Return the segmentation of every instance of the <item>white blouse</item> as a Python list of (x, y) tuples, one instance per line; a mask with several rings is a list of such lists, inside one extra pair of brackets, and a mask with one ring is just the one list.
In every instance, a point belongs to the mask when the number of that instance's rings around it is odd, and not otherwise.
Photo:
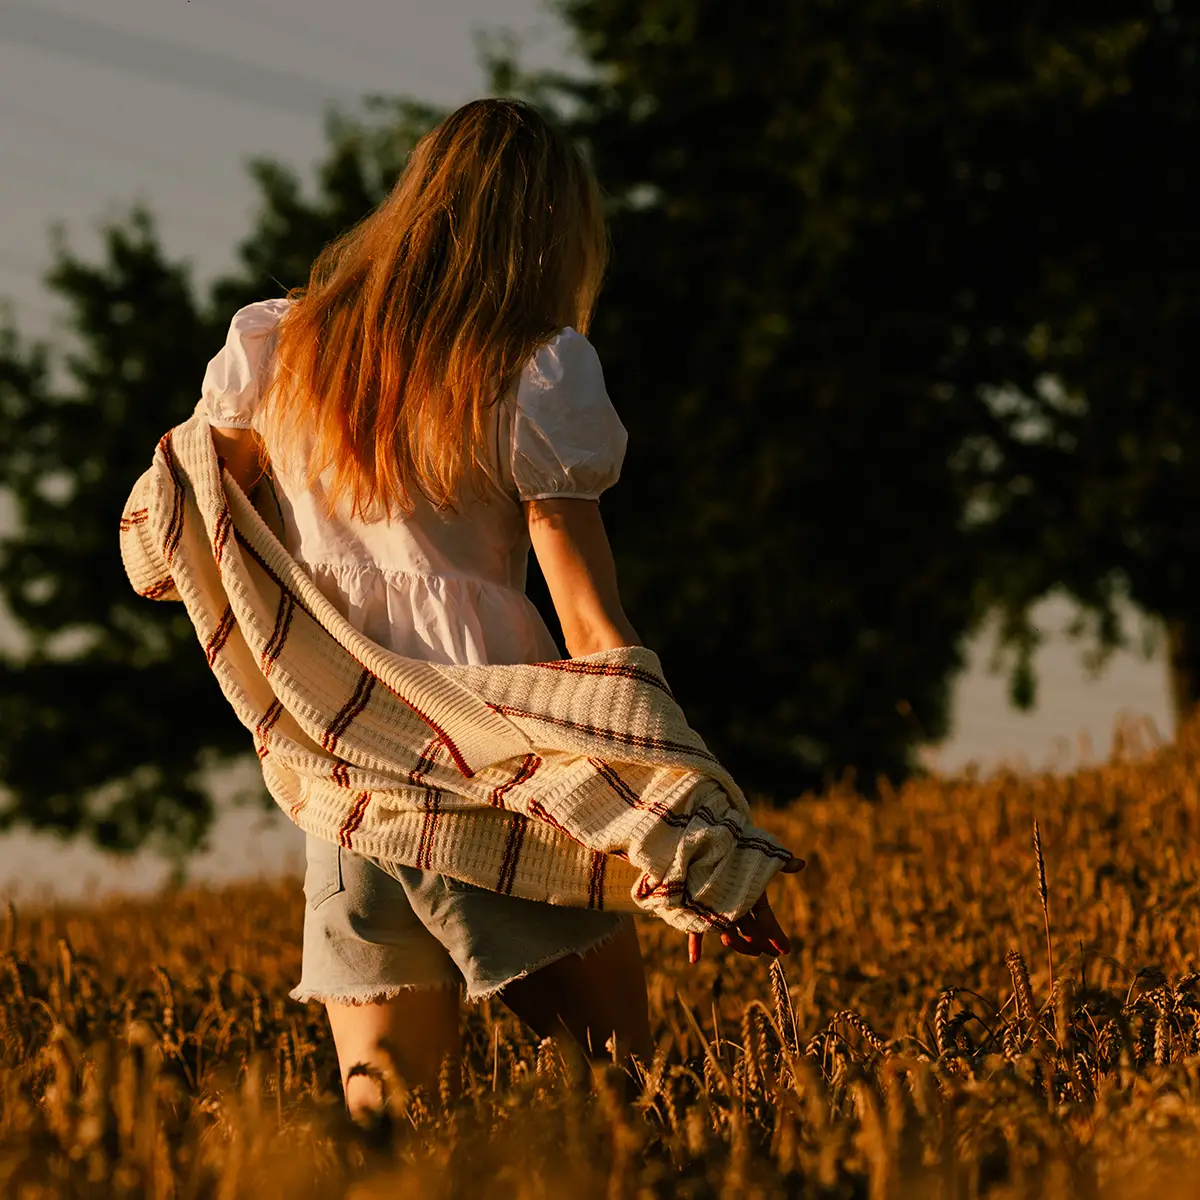
[[(410, 658), (468, 665), (544, 661), (561, 656), (550, 632), (524, 590), (530, 541), (521, 501), (556, 497), (594, 499), (618, 480), (628, 435), (606, 392), (600, 361), (587, 339), (567, 326), (533, 354), (512, 390), (489, 410), (489, 443), (494, 477), (480, 500), (468, 488), (459, 512), (440, 512), (417, 494), (413, 513), (370, 522), (349, 516), (348, 504), (331, 519), (323, 511), (321, 481), (309, 489), (274, 466), (287, 549), (346, 618), (369, 638)], [(210, 425), (223, 428), (252, 429), (260, 383), (272, 365), (275, 327), (290, 302), (273, 299), (248, 306), (234, 315), (225, 347), (210, 361), (201, 389)]]

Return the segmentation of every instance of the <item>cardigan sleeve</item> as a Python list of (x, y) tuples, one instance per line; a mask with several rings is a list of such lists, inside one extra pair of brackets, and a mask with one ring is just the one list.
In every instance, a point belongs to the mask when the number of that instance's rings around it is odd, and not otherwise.
[(537, 351), (523, 369), (516, 389), (510, 429), (509, 466), (518, 496), (523, 501), (551, 498), (595, 499), (618, 480), (625, 453), (628, 435), (608, 395), (599, 358), (589, 340), (568, 326)]
[(287, 299), (273, 299), (252, 304), (239, 310), (232, 319), (224, 346), (208, 365), (201, 388), (204, 411), (211, 425), (221, 428), (250, 429), (265, 372), (269, 365), (273, 351), (275, 330), (288, 305)]

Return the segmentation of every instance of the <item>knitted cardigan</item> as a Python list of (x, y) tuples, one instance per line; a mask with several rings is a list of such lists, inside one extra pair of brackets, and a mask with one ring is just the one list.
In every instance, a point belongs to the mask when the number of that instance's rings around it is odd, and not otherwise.
[(622, 648), (567, 660), (518, 665), (448, 666), (402, 658), (366, 638), (346, 621), (284, 548), (276, 518), (270, 527), (217, 460), (208, 423), (200, 410), (161, 438), (150, 469), (136, 482), (121, 518), (121, 551), (129, 582), (143, 598), (183, 601), (213, 673), (238, 717), (252, 733), (269, 793), (301, 830), (370, 856), (451, 875), (494, 891), (570, 906), (647, 911), (690, 933), (726, 927), (748, 910), (790, 855), (770, 834), (752, 825), (743, 793), (687, 723), (663, 676), (657, 655), (643, 647)]

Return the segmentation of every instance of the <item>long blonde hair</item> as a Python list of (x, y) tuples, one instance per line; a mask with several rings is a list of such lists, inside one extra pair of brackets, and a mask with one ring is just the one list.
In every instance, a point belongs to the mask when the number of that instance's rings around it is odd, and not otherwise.
[(477, 493), (487, 472), (486, 409), (510, 387), (535, 348), (567, 324), (586, 334), (605, 268), (607, 241), (599, 188), (587, 163), (565, 134), (529, 103), (506, 99), (481, 99), (462, 106), (419, 141), (391, 194), (366, 218), (327, 247), (314, 262), (308, 286), (289, 293), (291, 304), (278, 329), (274, 376), (265, 387), (257, 424), (276, 464), (288, 464), (304, 445), (308, 447), (307, 484), (330, 472), (323, 485), (329, 511), (349, 500), (351, 513), (371, 519), (411, 510), (414, 490), (440, 509), (456, 506), (464, 480), (473, 480)]

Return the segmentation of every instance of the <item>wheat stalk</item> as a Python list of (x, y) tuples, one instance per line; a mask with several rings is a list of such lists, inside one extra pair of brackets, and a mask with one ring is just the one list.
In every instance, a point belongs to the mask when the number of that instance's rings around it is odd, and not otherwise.
[(785, 975), (782, 967), (777, 959), (772, 959), (770, 970), (771, 988), (779, 1026), (785, 1037), (785, 1046), (793, 1053), (798, 1053), (799, 1041), (794, 1008), (792, 1004)]
[(1047, 946), (1050, 990), (1053, 994), (1055, 980), (1055, 973), (1048, 900), (1048, 892), (1044, 859), (1041, 845), (1039, 825), (1035, 817), (1033, 824), (1033, 838), (1038, 877), (1038, 891), (1044, 918)]
[(948, 988), (941, 993), (936, 1004), (934, 1016), (934, 1025), (935, 1043), (940, 1054), (945, 1054), (954, 1049), (953, 1043), (950, 1037), (949, 1022), (949, 1010), (956, 993), (955, 988)]
[(1009, 950), (1006, 955), (1006, 962), (1012, 979), (1016, 1001), (1018, 1018), (1024, 1020), (1033, 1016), (1036, 1009), (1027, 966), (1022, 955), (1017, 950)]
[(1164, 1012), (1157, 1019), (1154, 1030), (1153, 1054), (1155, 1065), (1162, 1066), (1169, 1064), (1171, 1057), (1171, 1027), (1169, 1014)]

